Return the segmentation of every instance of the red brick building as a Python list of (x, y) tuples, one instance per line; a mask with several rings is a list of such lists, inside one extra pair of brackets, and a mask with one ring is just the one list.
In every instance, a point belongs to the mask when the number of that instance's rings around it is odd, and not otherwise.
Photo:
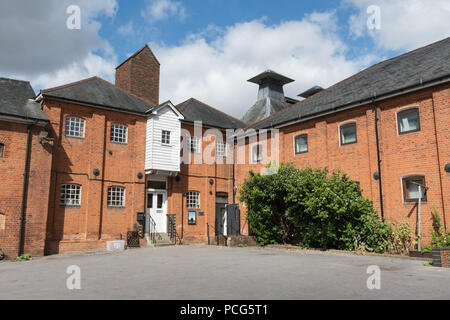
[[(96, 77), (43, 91), (36, 97), (29, 83), (0, 78), (0, 178), (4, 183), (0, 185), (0, 247), (10, 258), (22, 253), (37, 255), (106, 249), (106, 241), (125, 239), (129, 231), (142, 230), (148, 242), (179, 241), (186, 243), (213, 243), (218, 235), (249, 234), (244, 205), (240, 204), (240, 215), (236, 208), (239, 186), (248, 175), (249, 169), (262, 170), (269, 161), (294, 163), (299, 168), (308, 166), (342, 170), (360, 184), (365, 194), (384, 217), (399, 220), (408, 219), (414, 227), (417, 222), (418, 183), (429, 189), (422, 197), (422, 233), (424, 241), (428, 242), (433, 207), (441, 214), (446, 229), (449, 221), (450, 193), (450, 38), (375, 65), (325, 90), (317, 86), (303, 93), (301, 101), (284, 96), (283, 85), (293, 80), (269, 70), (249, 80), (261, 86), (257, 102), (246, 115), (247, 124), (195, 99), (190, 99), (175, 107), (170, 101), (159, 104), (160, 64), (147, 45), (116, 68), (116, 85)], [(270, 129), (268, 137), (252, 135)], [(140, 212), (145, 219), (145, 229), (137, 216)]]

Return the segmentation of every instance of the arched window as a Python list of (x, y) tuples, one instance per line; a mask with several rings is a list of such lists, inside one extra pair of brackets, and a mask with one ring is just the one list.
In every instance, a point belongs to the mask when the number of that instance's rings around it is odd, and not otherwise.
[(63, 206), (80, 206), (81, 204), (81, 187), (80, 185), (70, 184), (65, 184), (61, 186), (60, 205)]
[(190, 209), (200, 209), (200, 193), (196, 191), (191, 191), (187, 193), (187, 208)]
[(357, 123), (353, 122), (351, 123), (347, 123), (340, 126), (340, 141), (341, 145), (345, 145), (350, 144), (357, 143), (357, 131), (356, 124)]
[(115, 124), (111, 125), (111, 134), (110, 141), (114, 143), (125, 144), (129, 143), (128, 142), (128, 127), (124, 125), (118, 124)]
[(113, 186), (115, 187), (109, 187), (108, 190), (108, 207), (124, 208), (125, 206), (125, 191), (126, 189), (122, 187), (117, 187)]
[(80, 118), (69, 116), (71, 117), (66, 117), (65, 134), (67, 137), (80, 138), (84, 138), (85, 136), (85, 120)]
[(416, 106), (415, 108), (409, 108), (405, 110), (403, 110), (397, 113), (398, 133), (401, 134), (420, 131), (420, 121), (419, 110)]

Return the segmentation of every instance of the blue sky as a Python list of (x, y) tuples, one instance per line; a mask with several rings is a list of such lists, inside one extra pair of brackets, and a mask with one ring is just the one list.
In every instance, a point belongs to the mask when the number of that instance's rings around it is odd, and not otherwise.
[[(328, 87), (375, 63), (450, 36), (450, 0), (321, 0), (311, 1), (289, 0), (272, 1), (262, 0), (85, 0), (2, 0), (0, 6), (0, 76), (29, 80), (36, 91), (95, 76), (114, 82), (116, 65), (148, 43), (161, 63), (161, 101), (170, 100), (176, 104), (194, 97), (236, 117), (241, 117), (256, 101), (257, 87), (246, 80), (267, 69), (271, 69), (296, 80), (285, 87), (286, 96), (293, 97), (315, 85)], [(74, 4), (81, 8), (82, 27), (78, 31), (66, 28), (67, 8)], [(374, 6), (378, 11), (378, 28), (369, 29), (367, 22), (371, 20)]]

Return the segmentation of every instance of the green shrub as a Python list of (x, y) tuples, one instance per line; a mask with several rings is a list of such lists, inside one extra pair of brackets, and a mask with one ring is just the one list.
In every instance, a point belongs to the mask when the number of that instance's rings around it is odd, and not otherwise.
[(16, 258), (15, 261), (15, 262), (28, 261), (32, 259), (32, 256), (29, 254), (25, 254), (23, 255), (22, 255)]
[(445, 232), (445, 231), (442, 225), (441, 220), (439, 213), (436, 208), (433, 208), (433, 214), (432, 212), (433, 222), (433, 228), (431, 231), (432, 238), (431, 245), (433, 249), (437, 249), (446, 248), (450, 247), (450, 232)]
[(379, 218), (374, 209), (371, 201), (363, 197), (359, 185), (349, 179), (347, 175), (337, 171), (330, 174), (327, 169), (296, 169), (292, 164), (281, 166), (276, 174), (263, 176), (250, 171), (250, 177), (246, 179), (240, 190), (240, 200), (248, 205), (247, 216), (251, 230), (261, 245), (274, 244), (292, 244), (310, 248), (353, 250), (358, 247), (363, 246), (365, 251), (383, 252), (389, 249), (390, 245), (391, 231), (390, 227)]

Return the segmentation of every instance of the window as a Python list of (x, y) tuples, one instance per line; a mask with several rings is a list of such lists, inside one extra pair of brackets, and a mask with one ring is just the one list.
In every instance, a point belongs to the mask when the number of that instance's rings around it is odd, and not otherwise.
[(128, 142), (128, 130), (127, 126), (118, 124), (113, 124), (111, 127), (111, 142), (116, 143), (123, 144), (127, 144)]
[(60, 205), (63, 206), (80, 206), (81, 204), (81, 186), (79, 185), (70, 184), (66, 184), (61, 186), (61, 190)]
[(84, 138), (85, 136), (85, 120), (80, 118), (74, 117), (66, 117), (65, 135), (68, 137), (80, 138)]
[(198, 192), (192, 191), (187, 193), (187, 208), (192, 209), (200, 209), (200, 193)]
[(108, 206), (111, 207), (125, 207), (125, 188), (119, 187), (109, 187), (108, 190)]
[[(427, 201), (425, 186), (426, 186), (425, 181), (425, 176), (421, 176), (417, 175), (419, 176), (411, 176), (403, 178), (403, 191), (404, 201), (407, 202), (417, 202), (421, 197), (422, 201)], [(419, 186), (421, 186), (421, 191), (419, 194)]]
[(5, 147), (3, 143), (2, 145), (0, 142), (0, 159), (4, 157), (4, 151)]
[(255, 163), (261, 162), (263, 160), (262, 151), (262, 145), (256, 145), (252, 147), (252, 162)]
[(397, 114), (398, 130), (399, 134), (404, 134), (406, 133), (420, 131), (420, 125), (419, 112), (418, 108), (412, 108), (400, 112)]
[(226, 142), (217, 141), (216, 144), (216, 156), (219, 157), (226, 157), (227, 155), (227, 146)]
[(170, 136), (171, 132), (169, 131), (163, 130), (162, 133), (162, 140), (161, 140), (163, 145), (170, 145)]
[(347, 123), (349, 124), (345, 124), (340, 127), (340, 137), (341, 145), (345, 145), (350, 144), (357, 143), (357, 136), (356, 123)]
[(196, 137), (190, 137), (189, 143), (190, 145), (190, 149), (192, 153), (201, 153), (201, 147), (200, 138)]
[(298, 154), (304, 153), (308, 152), (308, 136), (305, 134), (303, 134), (296, 137), (295, 138), (295, 153)]

